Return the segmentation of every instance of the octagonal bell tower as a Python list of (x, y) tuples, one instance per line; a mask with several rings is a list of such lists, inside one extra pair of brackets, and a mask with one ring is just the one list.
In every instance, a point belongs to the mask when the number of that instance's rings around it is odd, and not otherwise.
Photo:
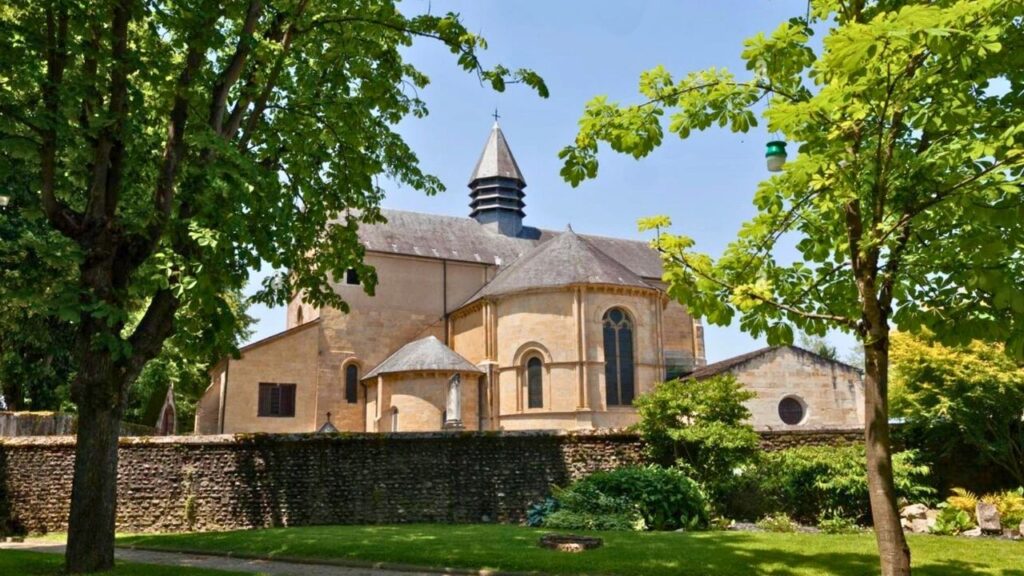
[(496, 120), (469, 182), (471, 218), (501, 234), (508, 236), (518, 236), (523, 229), (525, 188), (526, 182), (513, 156), (499, 125)]

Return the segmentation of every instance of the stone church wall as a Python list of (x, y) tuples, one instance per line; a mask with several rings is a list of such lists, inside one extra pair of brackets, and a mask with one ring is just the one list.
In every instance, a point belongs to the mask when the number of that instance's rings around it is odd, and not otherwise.
[[(756, 429), (794, 430), (828, 428), (857, 428), (863, 425), (863, 389), (859, 372), (853, 368), (792, 347), (782, 347), (751, 360), (732, 370), (738, 380), (748, 389), (756, 393), (757, 397), (746, 403), (752, 414), (752, 423)], [(805, 417), (799, 425), (789, 426), (780, 419), (778, 408), (779, 402), (786, 397), (797, 399), (805, 410)]]
[[(224, 428), (225, 433), (241, 433), (258, 432), (289, 433), (309, 431), (314, 429), (317, 388), (317, 344), (319, 336), (318, 325), (308, 323), (303, 327), (299, 327), (250, 347), (243, 348), (241, 358), (229, 360), (225, 365), (228, 372), (227, 399), (223, 408)], [(293, 417), (258, 417), (259, 387), (260, 383), (296, 384), (295, 413)], [(218, 396), (220, 390), (216, 386), (206, 392)], [(215, 382), (220, 378), (216, 372), (211, 376)], [(205, 429), (206, 425), (201, 423), (200, 428)]]
[[(520, 522), (528, 506), (548, 494), (552, 485), (564, 485), (591, 472), (641, 462), (642, 450), (638, 437), (624, 434), (560, 434), (534, 433), (417, 433), (385, 435), (259, 435), (123, 439), (120, 448), (117, 529), (134, 532), (235, 529), (290, 525), (425, 522)], [(66, 531), (74, 450), (73, 438), (35, 438), (9, 439), (0, 444), (0, 500), (0, 510), (7, 510), (30, 532)]]

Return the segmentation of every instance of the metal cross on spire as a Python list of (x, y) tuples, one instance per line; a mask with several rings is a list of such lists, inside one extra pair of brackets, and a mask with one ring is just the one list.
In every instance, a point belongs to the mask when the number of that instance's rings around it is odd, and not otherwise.
[(494, 112), (492, 115), (496, 125), (500, 116), (497, 108), (495, 108)]

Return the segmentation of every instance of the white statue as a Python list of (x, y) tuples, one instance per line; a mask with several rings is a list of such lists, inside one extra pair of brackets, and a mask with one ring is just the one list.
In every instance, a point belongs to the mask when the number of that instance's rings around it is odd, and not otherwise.
[(447, 404), (445, 424), (445, 428), (462, 428), (461, 413), (461, 377), (458, 373), (449, 378), (448, 387)]

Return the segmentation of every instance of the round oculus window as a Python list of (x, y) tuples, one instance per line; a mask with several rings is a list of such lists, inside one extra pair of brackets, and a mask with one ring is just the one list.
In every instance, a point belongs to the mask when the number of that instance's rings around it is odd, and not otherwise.
[(805, 409), (802, 403), (794, 397), (787, 397), (780, 402), (778, 408), (779, 415), (782, 421), (788, 425), (797, 425), (804, 419), (805, 413)]

